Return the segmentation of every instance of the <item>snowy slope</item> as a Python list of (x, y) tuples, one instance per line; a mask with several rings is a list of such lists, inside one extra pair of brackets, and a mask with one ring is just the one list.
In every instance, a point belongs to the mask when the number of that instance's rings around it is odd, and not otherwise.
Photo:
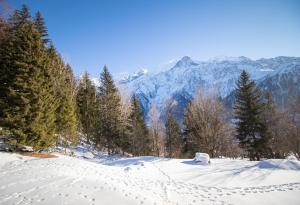
[(142, 73), (134, 78), (129, 77), (119, 82), (120, 86), (125, 88), (131, 92), (137, 94), (137, 95), (142, 103), (143, 108), (146, 113), (149, 111), (151, 104), (155, 103), (160, 109), (162, 109), (166, 100), (171, 97), (183, 102), (178, 102), (184, 104), (184, 101), (192, 97), (198, 87), (211, 90), (219, 95), (223, 98), (229, 95), (234, 90), (236, 82), (242, 70), (247, 70), (250, 74), (251, 78), (255, 80), (259, 83), (276, 75), (281, 75), (284, 73), (289, 73), (290, 70), (295, 69), (295, 73), (300, 72), (300, 58), (292, 57), (279, 57), (267, 59), (252, 60), (243, 56), (239, 57), (221, 57), (205, 61), (196, 61), (187, 56), (185, 56), (173, 66), (166, 70), (155, 74), (148, 73), (146, 74)]
[(286, 204), (293, 205), (300, 204), (300, 161), (270, 160), (259, 162), (252, 162), (240, 160), (218, 159), (212, 159), (211, 165), (197, 165), (191, 160), (157, 158), (153, 157), (115, 158), (100, 157), (88, 160), (80, 158), (76, 158), (57, 154), (58, 158), (41, 159), (21, 156), (16, 154), (0, 153), (0, 205), (19, 204), (70, 204), (74, 205), (81, 204), (114, 204), (118, 205), (135, 204), (163, 205), (208, 204)]

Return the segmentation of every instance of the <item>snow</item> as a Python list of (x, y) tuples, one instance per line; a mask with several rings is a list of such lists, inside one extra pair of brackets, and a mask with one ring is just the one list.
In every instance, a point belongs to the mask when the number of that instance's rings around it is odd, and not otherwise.
[(258, 162), (251, 162), (246, 160), (218, 159), (211, 159), (211, 165), (198, 165), (193, 159), (171, 159), (148, 156), (127, 158), (115, 156), (110, 157), (104, 153), (91, 151), (95, 158), (85, 160), (86, 149), (79, 149), (73, 149), (74, 153), (73, 157), (56, 153), (57, 158), (47, 158), (43, 159), (23, 156), (16, 154), (0, 152), (0, 204), (70, 204), (74, 205), (81, 204), (120, 204), (124, 205), (131, 204), (159, 205), (212, 204), (286, 204), (293, 205), (300, 204), (300, 162), (295, 160), (269, 160)]
[(219, 57), (205, 61), (194, 60), (187, 56), (185, 56), (176, 62), (169, 64), (160, 72), (153, 73), (149, 72), (145, 76), (144, 71), (137, 75), (138, 72), (127, 78), (119, 82), (119, 86), (123, 89), (127, 90), (131, 93), (135, 93), (139, 96), (147, 114), (152, 104), (156, 104), (159, 110), (163, 110), (163, 108), (167, 99), (176, 95), (180, 94), (184, 96), (193, 96), (198, 86), (203, 89), (214, 90), (223, 98), (229, 95), (235, 88), (235, 84), (243, 69), (250, 73), (251, 78), (259, 83), (269, 77), (292, 71), (296, 73), (299, 72), (300, 58), (292, 57), (279, 57), (267, 59), (252, 60), (244, 56), (236, 57)]
[(195, 160), (197, 162), (201, 162), (203, 164), (209, 164), (210, 162), (210, 158), (208, 154), (207, 153), (203, 153), (197, 152), (195, 155), (194, 161)]
[(27, 146), (22, 146), (18, 149), (21, 151), (26, 152), (33, 152), (33, 150), (34, 152), (33, 147)]
[(94, 156), (91, 152), (88, 152), (84, 153), (83, 157), (87, 159), (93, 159), (94, 157)]

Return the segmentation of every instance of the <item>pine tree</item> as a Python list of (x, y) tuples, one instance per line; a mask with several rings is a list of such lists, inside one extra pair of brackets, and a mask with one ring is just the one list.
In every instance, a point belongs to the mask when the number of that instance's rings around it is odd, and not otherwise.
[(9, 34), (8, 29), (9, 31), (9, 25), (5, 19), (0, 16), (0, 48), (2, 44), (9, 38)]
[(48, 37), (48, 31), (45, 25), (45, 22), (40, 12), (38, 10), (35, 15), (34, 23), (36, 30), (40, 33), (41, 37), (42, 38), (45, 45), (50, 42), (49, 38)]
[(150, 142), (147, 128), (144, 119), (143, 113), (141, 109), (140, 103), (135, 95), (133, 95), (131, 99), (131, 113), (129, 117), (129, 135), (130, 153), (137, 156), (140, 155), (147, 155), (150, 153), (150, 149), (149, 142)]
[(97, 110), (96, 97), (96, 88), (94, 84), (92, 82), (89, 77), (89, 73), (85, 72), (80, 80), (78, 87), (77, 95), (76, 97), (76, 101), (78, 109), (78, 113), (80, 126), (80, 129), (82, 133), (86, 137), (87, 143), (90, 143), (91, 139), (93, 142), (95, 139), (96, 115)]
[(168, 157), (179, 157), (181, 153), (182, 143), (182, 138), (180, 126), (177, 122), (174, 116), (170, 113), (169, 113), (165, 124), (166, 130), (166, 150)]
[(97, 124), (98, 122), (97, 131), (97, 145), (104, 145), (107, 149), (109, 154), (117, 152), (120, 145), (120, 132), (121, 122), (120, 118), (121, 114), (121, 105), (119, 93), (115, 85), (111, 75), (108, 70), (108, 69), (105, 65), (100, 77), (100, 85), (98, 88), (98, 94), (97, 98), (99, 109), (98, 114), (97, 112), (98, 117)]
[(244, 149), (248, 151), (248, 153), (250, 160), (260, 160), (260, 158), (264, 156), (267, 148), (267, 130), (266, 125), (263, 119), (264, 104), (262, 100), (262, 95), (260, 90), (256, 86), (255, 82), (250, 80), (248, 73), (244, 70), (241, 74), (240, 78), (237, 82), (237, 87), (235, 93), (235, 99), (236, 99), (234, 108), (235, 112), (235, 118), (237, 119), (236, 128), (236, 137), (239, 141), (240, 146)]
[(13, 27), (12, 37), (8, 41), (1, 49), (1, 81), (0, 89), (1, 91), (1, 126), (8, 128), (19, 143), (31, 145), (38, 149), (48, 146), (53, 143), (52, 138), (54, 134), (53, 124), (54, 119), (52, 110), (48, 110), (48, 105), (53, 97), (47, 91), (49, 85), (45, 74), (47, 73), (45, 65), (46, 61), (45, 49), (39, 36), (30, 20), (30, 16), (27, 7), (23, 7), (19, 14), (21, 20), (17, 27)]
[(0, 126), (6, 130), (16, 139), (17, 143), (33, 146), (37, 150), (49, 147), (55, 143), (55, 134), (64, 134), (68, 141), (74, 141), (71, 137), (75, 136), (77, 122), (76, 117), (75, 90), (75, 81), (70, 67), (64, 65), (63, 61), (56, 51), (53, 45), (46, 47), (44, 39), (47, 29), (40, 14), (38, 14), (35, 23), (31, 18), (28, 7), (24, 5), (21, 10), (16, 10), (7, 22), (7, 25), (0, 23), (0, 35), (2, 30), (8, 33), (3, 40), (1, 38), (0, 55)]
[(27, 5), (23, 4), (21, 10), (17, 11), (19, 13), (21, 21), (22, 24), (26, 23), (30, 21), (31, 23), (31, 15), (29, 9)]
[(60, 137), (60, 141), (61, 139), (65, 145), (68, 145), (77, 143), (78, 139), (77, 132), (77, 127), (78, 121), (77, 123), (76, 106), (75, 84), (75, 80), (70, 66), (68, 65), (67, 65), (63, 68), (60, 91), (61, 90), (59, 98), (60, 99), (56, 113), (57, 113), (56, 119), (57, 133)]
[(22, 6), (21, 10), (15, 10), (12, 15), (9, 19), (8, 21), (11, 25), (11, 32), (13, 32), (17, 30), (17, 28), (23, 25), (27, 24), (31, 24), (32, 22), (32, 21), (29, 9), (27, 5), (22, 5)]

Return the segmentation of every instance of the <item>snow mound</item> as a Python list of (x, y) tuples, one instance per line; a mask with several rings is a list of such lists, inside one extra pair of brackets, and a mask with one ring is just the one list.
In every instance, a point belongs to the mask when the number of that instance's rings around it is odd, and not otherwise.
[(286, 159), (291, 160), (298, 160), (296, 156), (293, 154), (291, 154), (287, 156)]
[(83, 154), (83, 157), (87, 159), (93, 159), (94, 157), (94, 156), (91, 152), (87, 152)]
[(203, 153), (197, 152), (195, 155), (195, 156), (194, 160), (199, 163), (200, 162), (202, 164), (209, 164), (210, 162), (210, 158), (208, 154), (207, 153)]
[(19, 150), (23, 152), (33, 152), (34, 151), (32, 147), (30, 146), (23, 146), (19, 147)]
[(271, 160), (265, 160), (258, 163), (257, 166), (262, 169), (274, 169), (291, 170), (300, 170), (300, 162), (296, 160), (283, 160), (273, 159)]

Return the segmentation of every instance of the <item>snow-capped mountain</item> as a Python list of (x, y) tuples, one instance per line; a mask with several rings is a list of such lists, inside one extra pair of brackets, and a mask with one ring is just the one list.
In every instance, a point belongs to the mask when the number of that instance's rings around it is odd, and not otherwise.
[[(197, 87), (215, 92), (224, 99), (234, 90), (236, 81), (239, 77), (243, 69), (249, 72), (251, 79), (253, 79), (265, 90), (269, 90), (278, 95), (283, 92), (287, 95), (292, 86), (293, 93), (300, 92), (300, 57), (279, 57), (267, 59), (252, 60), (244, 56), (236, 57), (220, 57), (204, 61), (196, 61), (187, 56), (181, 59), (173, 66), (168, 69), (155, 74), (145, 73), (141, 72), (139, 75), (135, 75), (119, 82), (120, 86), (124, 87), (131, 92), (136, 94), (140, 100), (145, 113), (147, 114), (152, 104), (156, 104), (159, 109), (163, 109), (167, 99), (171, 98), (177, 101), (180, 106), (184, 108), (186, 104), (193, 96)], [(281, 83), (287, 85), (282, 87)]]
[(147, 74), (148, 72), (148, 70), (144, 68), (143, 68), (139, 70), (132, 75), (129, 75), (129, 74), (122, 77), (119, 82), (122, 84), (124, 84), (128, 82), (132, 81), (142, 76)]

